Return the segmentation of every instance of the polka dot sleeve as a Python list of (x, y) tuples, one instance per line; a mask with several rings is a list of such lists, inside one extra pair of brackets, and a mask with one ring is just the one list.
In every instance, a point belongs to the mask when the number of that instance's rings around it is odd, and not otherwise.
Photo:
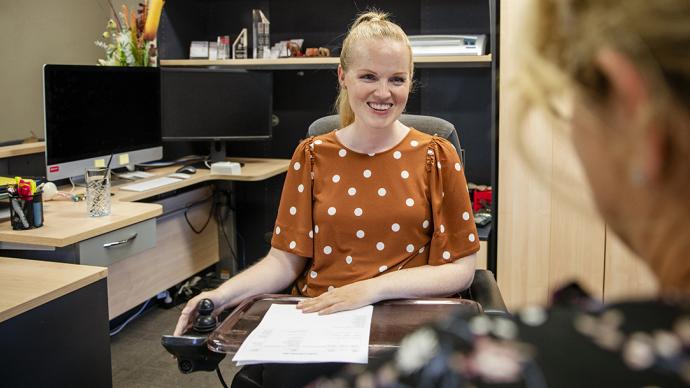
[(435, 137), (428, 148), (430, 149), (428, 163), (430, 178), (430, 192), (434, 231), (430, 245), (429, 260), (429, 265), (438, 265), (454, 261), (467, 256), (478, 251), (480, 247), (463, 167), (458, 154), (453, 145), (445, 139)]
[(271, 243), (274, 248), (293, 253), (303, 257), (313, 257), (312, 202), (312, 157), (310, 144), (313, 139), (309, 138), (300, 143), (294, 153), (289, 166), (281, 196), (279, 208)]

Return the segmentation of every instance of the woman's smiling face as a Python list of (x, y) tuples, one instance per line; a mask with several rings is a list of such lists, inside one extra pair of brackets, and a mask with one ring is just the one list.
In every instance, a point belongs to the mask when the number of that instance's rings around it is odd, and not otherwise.
[(356, 123), (367, 128), (390, 128), (403, 112), (407, 102), (411, 83), (410, 54), (409, 49), (403, 42), (387, 39), (374, 39), (361, 42), (352, 47), (352, 59), (348, 69), (344, 71), (339, 67), (338, 72), (341, 86), (347, 89), (349, 103), (354, 113)]

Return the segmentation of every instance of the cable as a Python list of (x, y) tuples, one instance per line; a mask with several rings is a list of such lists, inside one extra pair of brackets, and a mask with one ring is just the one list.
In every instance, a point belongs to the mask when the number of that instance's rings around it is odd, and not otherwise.
[[(226, 231), (225, 224), (226, 221), (221, 211), (220, 212), (221, 206), (216, 214), (218, 223), (224, 237), (227, 245), (232, 255), (234, 260), (237, 261), (238, 257), (237, 253), (234, 249), (233, 245)], [(229, 197), (231, 194), (226, 191), (219, 191), (218, 194), (223, 194)], [(233, 211), (235, 210), (229, 204), (228, 208)], [(228, 199), (228, 204), (231, 203), (230, 199)]]
[(148, 305), (152, 299), (148, 299), (138, 311), (130, 317), (116, 329), (109, 334), (111, 337), (117, 334), (128, 324), (133, 320), (140, 316)]
[(73, 182), (73, 177), (69, 177), (69, 181), (72, 187), (70, 191), (70, 193), (74, 192), (74, 191), (76, 187), (74, 180)]
[(219, 367), (216, 367), (216, 370), (217, 374), (222, 386), (225, 388), (227, 388), (227, 386), (224, 380)]
[(195, 206), (206, 202), (214, 197), (215, 193), (212, 193), (210, 196), (202, 200), (195, 202), (186, 205), (185, 209), (184, 214), (185, 219), (189, 227), (197, 234), (201, 234), (206, 228), (210, 222), (215, 210), (216, 206), (216, 201), (213, 201), (208, 217), (201, 228), (201, 229), (197, 230), (191, 222), (188, 217), (188, 212), (191, 208)]

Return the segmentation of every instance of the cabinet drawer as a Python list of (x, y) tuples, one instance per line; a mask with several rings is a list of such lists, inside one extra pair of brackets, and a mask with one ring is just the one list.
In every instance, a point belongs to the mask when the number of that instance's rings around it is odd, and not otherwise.
[(118, 261), (155, 246), (156, 242), (156, 219), (151, 219), (86, 240), (78, 244), (79, 264), (101, 266), (108, 266)]

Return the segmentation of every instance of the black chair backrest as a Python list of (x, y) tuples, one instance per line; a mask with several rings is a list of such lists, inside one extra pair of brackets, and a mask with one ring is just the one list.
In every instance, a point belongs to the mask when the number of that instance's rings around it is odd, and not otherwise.
[[(456, 130), (452, 123), (437, 117), (421, 115), (403, 114), (400, 118), (401, 122), (408, 127), (412, 127), (420, 131), (425, 133), (442, 137), (448, 140), (453, 144), (460, 155), (462, 156), (461, 148)], [(318, 119), (309, 126), (308, 132), (308, 136), (314, 136), (330, 132), (336, 129), (340, 128), (340, 119), (338, 115), (330, 115)]]

